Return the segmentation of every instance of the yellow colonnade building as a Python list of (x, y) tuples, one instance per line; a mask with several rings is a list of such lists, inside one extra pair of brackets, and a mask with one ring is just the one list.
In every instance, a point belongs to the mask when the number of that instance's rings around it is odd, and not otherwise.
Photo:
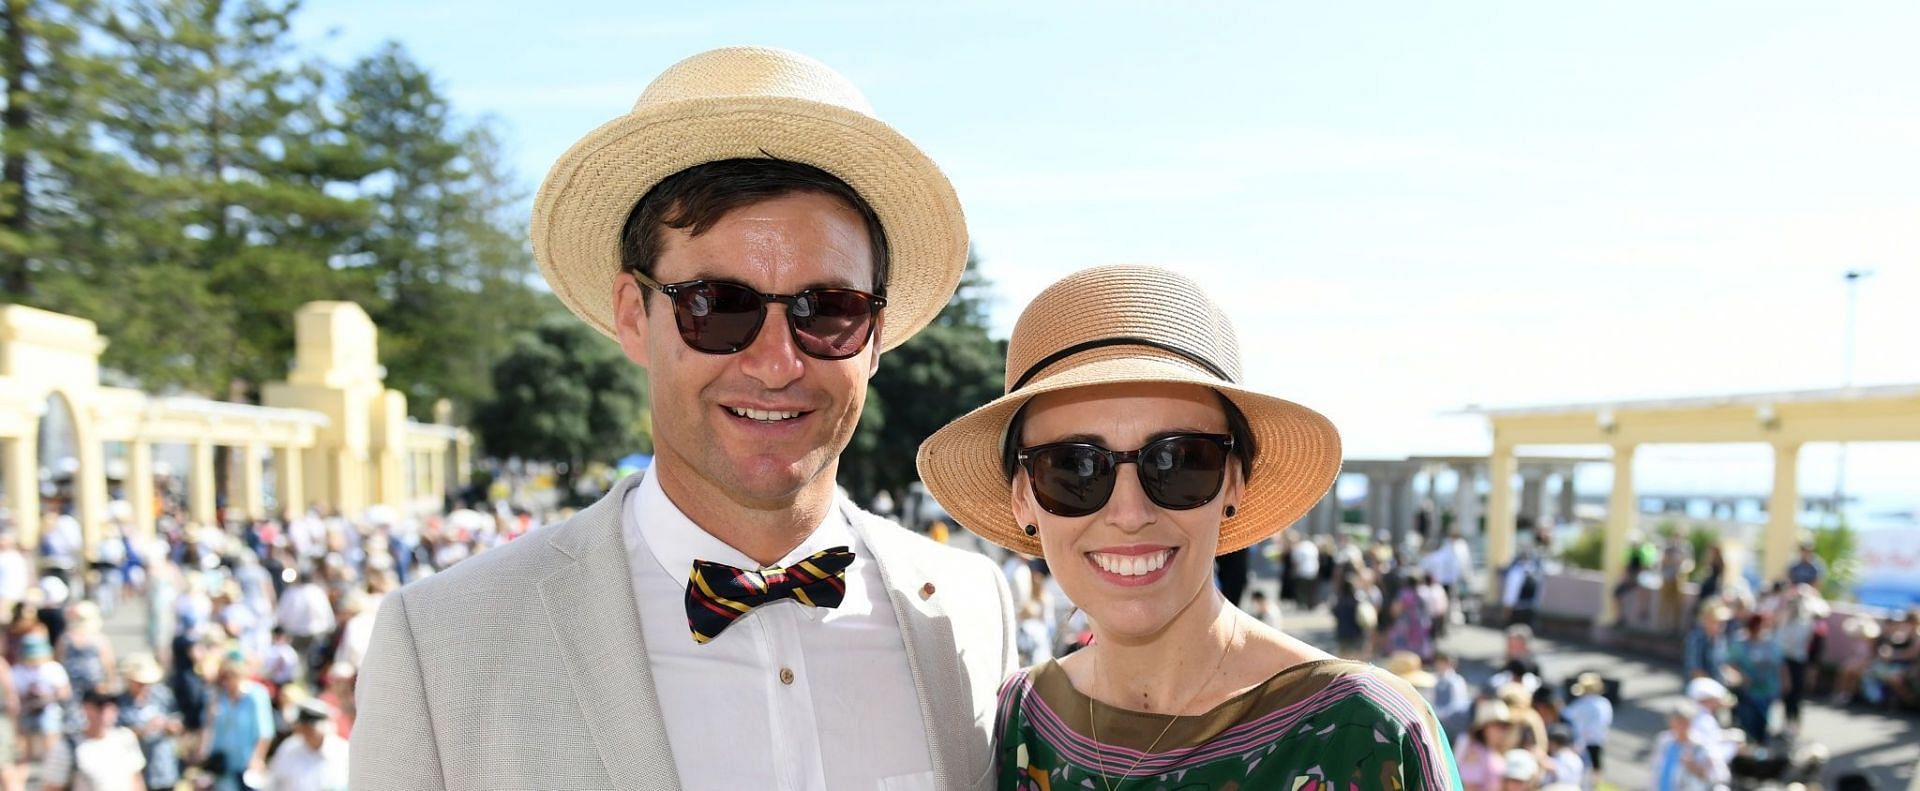
[[(187, 509), (192, 520), (203, 525), (216, 521), (214, 447), (223, 446), (240, 455), (228, 487), (228, 515), (256, 518), (268, 515), (266, 478), (270, 469), (277, 512), (297, 511), (317, 503), (354, 516), (378, 504), (409, 514), (439, 510), (442, 494), (468, 480), (472, 436), (466, 429), (448, 425), (450, 405), (437, 403), (435, 424), (409, 420), (405, 395), (385, 387), (377, 353), (377, 329), (364, 310), (352, 302), (312, 302), (296, 311), (296, 360), (286, 380), (265, 385), (262, 407), (187, 397), (154, 397), (133, 389), (101, 386), (99, 356), (107, 344), (93, 321), (17, 305), (0, 305), (0, 485), (22, 547), (33, 547), (42, 528), (42, 487), (61, 488), (91, 547), (108, 520), (109, 480), (108, 443), (123, 451), (115, 465), (136, 534), (148, 535), (155, 526), (155, 445), (173, 443), (188, 446)], [(46, 459), (49, 446), (69, 451)]]

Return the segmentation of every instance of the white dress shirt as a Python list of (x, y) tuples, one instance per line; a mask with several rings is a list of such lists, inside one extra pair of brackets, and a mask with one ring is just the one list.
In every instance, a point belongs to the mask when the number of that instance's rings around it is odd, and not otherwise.
[[(319, 750), (313, 749), (297, 731), (279, 745), (268, 765), (270, 791), (344, 791), (348, 788), (349, 768), (349, 747), (346, 741), (329, 733), (325, 737)], [(324, 723), (323, 728), (332, 729), (332, 723)]]
[(1292, 575), (1297, 579), (1317, 579), (1319, 568), (1319, 548), (1311, 542), (1302, 541), (1295, 544), (1290, 551), (1290, 557), (1292, 568)]
[(1443, 544), (1427, 554), (1420, 562), (1421, 568), (1443, 586), (1453, 586), (1461, 575), (1457, 557), (1450, 544)]
[(330, 633), (336, 626), (335, 617), (325, 592), (317, 585), (304, 580), (299, 584), (289, 588), (279, 601), (276, 616), (277, 622), (287, 634), (298, 637), (309, 637)]
[(754, 608), (705, 645), (693, 641), (686, 616), (685, 587), (695, 558), (755, 570), (758, 564), (696, 525), (666, 497), (655, 476), (649, 475), (627, 496), (622, 530), (649, 661), (680, 781), (685, 790), (751, 788), (787, 791), (934, 789), (924, 721), (896, 617), (876, 564), (852, 532), (841, 502), (807, 540), (773, 565), (782, 568), (830, 547), (849, 546), (857, 555), (846, 571), (844, 601), (836, 608), (813, 608), (788, 599)]
[(1589, 694), (1578, 698), (1563, 710), (1563, 719), (1570, 725), (1573, 732), (1575, 745), (1584, 748), (1588, 746), (1605, 746), (1610, 732), (1613, 716), (1612, 703), (1601, 694)]

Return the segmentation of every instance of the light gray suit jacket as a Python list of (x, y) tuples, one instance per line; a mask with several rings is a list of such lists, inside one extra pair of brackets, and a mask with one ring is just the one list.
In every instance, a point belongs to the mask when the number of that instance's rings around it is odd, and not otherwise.
[[(623, 501), (640, 476), (631, 476), (573, 519), (538, 530), (386, 596), (357, 683), (358, 716), (350, 744), (351, 787), (359, 791), (394, 789), (676, 789), (680, 787), (644, 644), (622, 532)], [(998, 686), (1015, 666), (1012, 602), (1003, 576), (990, 559), (929, 540), (847, 505), (852, 529), (875, 560), (897, 617), (921, 708), (935, 779), (942, 790), (992, 788), (991, 734)], [(857, 753), (863, 745), (843, 744), (825, 748)]]

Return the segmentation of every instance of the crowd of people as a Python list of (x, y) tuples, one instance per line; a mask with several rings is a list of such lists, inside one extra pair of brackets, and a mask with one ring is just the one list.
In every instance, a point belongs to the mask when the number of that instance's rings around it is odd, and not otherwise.
[[(1334, 653), (1346, 659), (1377, 662), (1409, 683), (1425, 697), (1454, 743), (1456, 759), (1467, 791), (1507, 791), (1596, 787), (1612, 718), (1612, 693), (1602, 678), (1586, 673), (1565, 686), (1548, 683), (1534, 657), (1532, 630), (1522, 623), (1509, 628), (1507, 662), (1483, 684), (1470, 684), (1443, 645), (1450, 626), (1464, 620), (1465, 582), (1474, 569), (1467, 542), (1455, 531), (1424, 547), (1418, 541), (1398, 547), (1385, 536), (1365, 543), (1344, 532), (1331, 536), (1284, 535), (1248, 551), (1272, 558), (1279, 601), (1272, 601), (1260, 586), (1243, 592), (1248, 612), (1277, 626), (1288, 612), (1306, 614), (1325, 608), (1333, 619)], [(1003, 563), (1020, 615), (1016, 641), (1025, 667), (1083, 648), (1090, 637), (1085, 620), (1040, 560), (1010, 554)]]
[[(355, 683), (383, 594), (522, 534), (534, 526), (532, 514), (505, 509), (489, 514), (458, 508), (443, 518), (409, 519), (379, 507), (356, 519), (315, 510), (286, 519), (232, 520), (223, 528), (194, 524), (178, 511), (163, 512), (150, 538), (131, 528), (124, 502), (115, 502), (108, 528), (88, 546), (77, 520), (55, 508), (44, 515), (38, 544), (22, 547), (10, 519), (0, 518), (0, 614), (7, 618), (0, 694), (14, 727), (0, 728), (0, 788), (84, 788), (344, 789), (355, 713)], [(129, 606), (141, 606), (139, 650), (117, 655), (103, 622)]]
[[(1423, 692), (1455, 744), (1457, 760), (1467, 791), (1568, 787), (1595, 788), (1603, 769), (1619, 681), (1587, 672), (1565, 680), (1545, 678), (1534, 654), (1533, 605), (1548, 562), (1540, 552), (1522, 551), (1497, 579), (1494, 605), (1507, 629), (1506, 661), (1483, 684), (1470, 684), (1443, 645), (1450, 624), (1462, 623), (1474, 602), (1463, 584), (1475, 571), (1467, 543), (1455, 532), (1427, 546), (1396, 546), (1384, 537), (1366, 544), (1343, 532), (1332, 536), (1283, 535), (1249, 551), (1273, 559), (1279, 602), (1257, 587), (1246, 594), (1247, 611), (1278, 626), (1284, 613), (1327, 609), (1333, 621), (1334, 652), (1345, 658), (1376, 661)], [(1831, 702), (1911, 703), (1920, 686), (1920, 607), (1883, 626), (1875, 619), (1860, 616), (1843, 622), (1852, 639), (1846, 656), (1828, 650), (1829, 606), (1816, 586), (1826, 571), (1807, 546), (1781, 582), (1755, 595), (1729, 571), (1719, 547), (1709, 547), (1699, 572), (1703, 590), (1684, 614), (1683, 697), (1665, 710), (1668, 728), (1659, 735), (1652, 755), (1657, 789), (1710, 788), (1727, 782), (1750, 746), (1772, 747), (1782, 756), (1797, 743), (1803, 709), (1823, 664), (1840, 669)], [(1053, 580), (1044, 561), (1015, 555), (1003, 563), (1021, 615), (1017, 640), (1024, 666), (1084, 647), (1089, 636), (1084, 618)], [(1695, 575), (1689, 559), (1678, 578)]]
[[(86, 776), (94, 787), (342, 789), (354, 716), (354, 681), (384, 593), (516, 537), (535, 526), (528, 512), (454, 510), (447, 518), (401, 519), (377, 509), (357, 521), (315, 511), (295, 517), (197, 529), (176, 512), (165, 513), (149, 541), (126, 529), (123, 511), (89, 548), (72, 517), (50, 511), (38, 546), (21, 547), (10, 525), (0, 525), (0, 611), (8, 616), (0, 691), (14, 726), (0, 735), (0, 787), (16, 789)], [(1541, 675), (1530, 628), (1509, 589), (1501, 602), (1508, 621), (1506, 662), (1484, 684), (1470, 685), (1443, 645), (1450, 624), (1462, 622), (1471, 557), (1457, 532), (1426, 547), (1360, 542), (1344, 532), (1335, 536), (1284, 535), (1247, 551), (1273, 560), (1278, 602), (1259, 587), (1245, 592), (1248, 612), (1277, 626), (1285, 612), (1329, 611), (1338, 656), (1379, 662), (1424, 694), (1455, 744), (1455, 756), (1467, 791), (1595, 786), (1601, 774), (1616, 691), (1591, 672), (1557, 684)], [(1920, 611), (1911, 611), (1884, 629), (1874, 619), (1847, 620), (1853, 655), (1825, 656), (1829, 608), (1810, 576), (1754, 594), (1738, 583), (1711, 585), (1684, 617), (1685, 698), (1672, 706), (1652, 756), (1659, 789), (1707, 788), (1726, 781), (1743, 745), (1795, 737), (1820, 662), (1840, 667), (1835, 701), (1912, 702), (1920, 658)], [(1023, 667), (1083, 648), (1091, 638), (1087, 622), (1039, 559), (1009, 554), (1003, 564), (1019, 613), (1016, 641)], [(122, 606), (143, 606), (144, 650), (117, 657), (102, 622)], [(1724, 559), (1708, 552), (1708, 579), (1721, 579)], [(1771, 728), (1774, 705), (1781, 706), (1783, 729)]]

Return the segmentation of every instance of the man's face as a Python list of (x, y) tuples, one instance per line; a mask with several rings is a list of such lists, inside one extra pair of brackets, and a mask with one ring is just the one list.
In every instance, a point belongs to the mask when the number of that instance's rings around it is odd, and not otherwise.
[(103, 701), (101, 702), (90, 702), (83, 705), (83, 709), (89, 728), (96, 731), (103, 729), (112, 725), (117, 719), (117, 706), (111, 702)]
[[(809, 482), (834, 479), (838, 457), (857, 425), (869, 378), (877, 366), (880, 325), (876, 322), (875, 339), (851, 359), (828, 361), (807, 356), (793, 344), (784, 305), (769, 304), (766, 320), (750, 346), (737, 354), (715, 355), (693, 350), (679, 337), (670, 300), (649, 294), (622, 273), (615, 284), (618, 333), (624, 353), (649, 371), (656, 454), (662, 459), (662, 478), (687, 476), (677, 484), (722, 492), (737, 502), (763, 508), (785, 508)], [(709, 278), (739, 282), (764, 293), (793, 294), (811, 287), (843, 287), (875, 292), (871, 244), (862, 217), (838, 199), (817, 193), (795, 193), (732, 210), (697, 238), (680, 229), (662, 228), (662, 250), (652, 277), (664, 284)], [(798, 415), (766, 421), (745, 415), (748, 411)]]
[(313, 749), (320, 749), (324, 743), (326, 732), (324, 728), (327, 723), (323, 721), (300, 720), (296, 725), (295, 732)]

